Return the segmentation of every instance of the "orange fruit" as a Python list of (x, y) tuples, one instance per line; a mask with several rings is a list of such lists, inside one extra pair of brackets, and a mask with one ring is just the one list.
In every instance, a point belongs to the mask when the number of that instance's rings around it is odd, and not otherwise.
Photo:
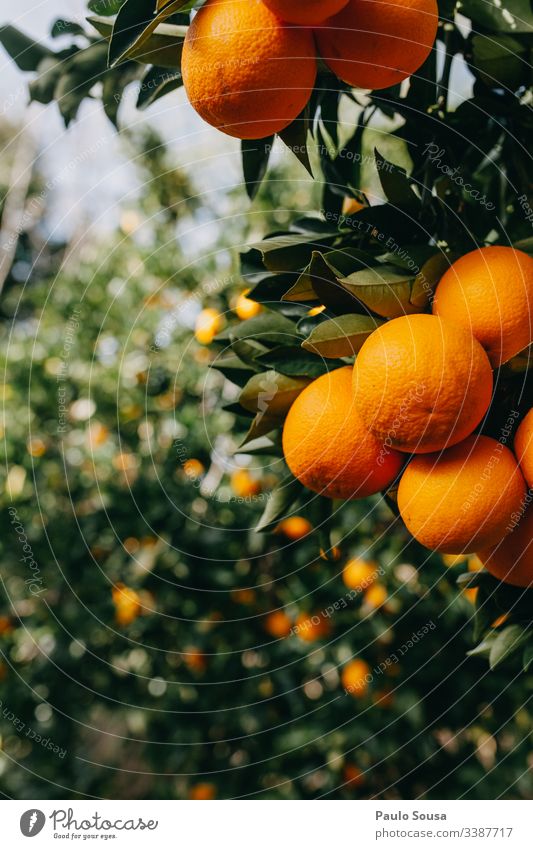
[(208, 0), (195, 16), (188, 30), (183, 47), (182, 62), (183, 81), (191, 104), (205, 121), (232, 136), (243, 139), (261, 139), (280, 131), (290, 124), (302, 111), (310, 97), (316, 77), (316, 53), (312, 31), (287, 25), (259, 0)]
[(240, 498), (248, 498), (256, 496), (261, 492), (262, 487), (261, 482), (253, 478), (246, 469), (241, 469), (234, 472), (231, 476), (231, 487), (235, 495)]
[(292, 541), (298, 541), (310, 533), (313, 529), (312, 525), (306, 518), (299, 516), (295, 516), (282, 520), (276, 528), (276, 532), (282, 534)]
[(436, 289), (433, 306), (434, 314), (450, 319), (470, 330), (486, 350), (493, 366), (497, 367), (506, 362), (533, 342), (533, 258), (522, 252), (509, 247), (492, 246), (475, 250), (458, 259), (444, 274)]
[(376, 582), (374, 585), (368, 588), (364, 595), (364, 603), (369, 607), (373, 609), (378, 609), (384, 605), (388, 596), (387, 588), (382, 584)]
[(401, 479), (398, 491), (398, 508), (408, 529), (417, 540), (430, 549), (452, 553), (472, 552), (499, 543), (509, 532), (513, 514), (520, 509), (526, 490), (524, 481), (512, 452), (501, 443), (486, 436), (473, 436), (442, 453), (416, 457), (409, 463)]
[(342, 577), (346, 588), (360, 591), (368, 587), (375, 581), (378, 576), (378, 565), (373, 562), (369, 562), (358, 558), (355, 558), (348, 561), (343, 570)]
[(195, 330), (195, 338), (200, 344), (209, 345), (221, 329), (223, 325), (223, 318), (216, 310), (208, 308), (201, 311), (196, 321)]
[(238, 317), (242, 320), (246, 320), (254, 317), (261, 312), (261, 305), (255, 301), (247, 297), (250, 290), (248, 288), (238, 296), (235, 306), (235, 311)]
[(192, 671), (202, 673), (207, 669), (207, 659), (204, 653), (202, 653), (197, 647), (187, 647), (183, 653), (183, 659), (186, 666)]
[(363, 420), (357, 415), (352, 395), (351, 377), (352, 369), (347, 366), (321, 376), (305, 388), (290, 407), (283, 430), (283, 452), (287, 463), (294, 476), (309, 489), (331, 498), (351, 499), (369, 496), (389, 487), (400, 470), (403, 458), (395, 451), (384, 450), (383, 442), (368, 432)]
[(256, 600), (256, 593), (254, 589), (248, 588), (240, 589), (233, 590), (230, 594), (231, 599), (236, 603), (248, 606), (252, 605)]
[(264, 628), (269, 635), (278, 639), (281, 639), (285, 637), (290, 633), (292, 626), (291, 620), (285, 612), (281, 610), (277, 610), (268, 614), (264, 621)]
[(354, 393), (356, 409), (372, 433), (388, 446), (404, 452), (425, 453), (433, 452), (458, 443), (472, 433), (487, 411), (491, 400), (493, 381), (490, 363), (482, 347), (467, 330), (432, 315), (416, 314), (394, 319), (379, 327), (364, 343), (356, 359), (354, 369)]
[(141, 615), (142, 608), (139, 594), (134, 590), (121, 583), (117, 583), (112, 590), (112, 597), (115, 608), (115, 619), (119, 625), (124, 626), (131, 624), (137, 617)]
[(399, 83), (415, 72), (423, 64), (430, 52), (436, 37), (438, 18), (438, 9), (435, 0), (352, 0), (334, 17), (328, 20), (316, 33), (319, 52), (327, 65), (338, 77), (349, 85), (366, 89), (382, 89)]
[(365, 783), (365, 777), (363, 772), (355, 764), (347, 763), (343, 770), (343, 779), (344, 785), (350, 788), (357, 788)]
[(13, 630), (13, 626), (12, 622), (10, 618), (6, 616), (0, 616), (0, 635), (6, 635), (10, 634)]
[(346, 4), (349, 0), (263, 0), (264, 4), (282, 20), (292, 23), (307, 26), (313, 26), (322, 23), (328, 18), (339, 12)]
[(519, 427), (515, 438), (514, 447), (514, 451), (517, 458), (523, 474), (529, 487), (533, 489), (533, 407), (522, 421)]
[(372, 674), (370, 668), (366, 662), (360, 659), (354, 659), (347, 664), (342, 671), (341, 676), (341, 683), (346, 692), (355, 697), (361, 697), (367, 694), (369, 683), (369, 676)]
[(502, 581), (518, 587), (533, 587), (533, 506), (530, 505), (514, 530), (499, 544), (489, 549), (478, 552), (478, 556), (486, 569), (495, 577)]
[(303, 642), (313, 642), (328, 636), (330, 629), (329, 621), (320, 614), (315, 614), (301, 613), (296, 620), (294, 628), (294, 632)]
[(216, 786), (210, 783), (200, 783), (192, 786), (187, 797), (191, 800), (214, 800), (216, 797)]
[(193, 479), (197, 479), (205, 474), (205, 468), (201, 461), (197, 459), (193, 458), (186, 461), (183, 465), (183, 469), (187, 477)]

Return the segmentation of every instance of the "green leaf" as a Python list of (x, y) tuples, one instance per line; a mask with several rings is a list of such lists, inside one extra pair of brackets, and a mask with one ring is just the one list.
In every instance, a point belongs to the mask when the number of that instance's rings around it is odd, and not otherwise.
[(523, 667), (524, 671), (528, 671), (530, 667), (533, 662), (533, 645), (529, 645), (524, 649), (522, 661), (523, 663)]
[(246, 190), (250, 201), (254, 199), (259, 189), (266, 172), (274, 140), (274, 135), (258, 140), (242, 140), (241, 147), (242, 164)]
[(86, 34), (82, 26), (76, 22), (63, 19), (56, 19), (52, 25), (50, 32), (52, 38), (56, 38), (65, 35), (84, 35)]
[(533, 32), (533, 13), (529, 0), (463, 0), (460, 12), (471, 19), (477, 24), (497, 32)]
[(289, 319), (278, 313), (267, 311), (230, 328), (229, 334), (232, 341), (253, 339), (261, 344), (287, 345), (301, 339), (297, 331), (296, 325)]
[[(280, 444), (275, 450), (258, 451), (257, 446), (259, 443), (264, 447), (265, 443), (261, 441), (266, 439), (268, 443), (274, 445), (273, 439), (267, 439), (266, 435), (281, 427), (284, 417), (266, 414), (258, 413), (253, 420), (245, 436), (241, 445), (236, 453), (251, 453), (256, 454), (265, 453), (269, 455), (275, 454), (282, 455)], [(248, 449), (252, 445), (252, 450)]]
[(318, 240), (316, 235), (307, 239), (300, 234), (286, 234), (266, 239), (250, 246), (261, 252), (264, 264), (269, 271), (278, 272), (296, 271), (302, 268), (310, 261), (313, 251), (321, 246), (318, 241), (323, 244), (329, 244), (336, 236), (321, 236)]
[(303, 376), (311, 378), (316, 378), (340, 365), (336, 360), (328, 361), (304, 350), (300, 347), (290, 346), (281, 346), (259, 356), (256, 361), (287, 376), (294, 377)]
[[(244, 454), (256, 456), (276, 456), (280, 455), (281, 449), (281, 444), (280, 440), (270, 436), (264, 435), (258, 437), (250, 438), (247, 436), (235, 454)], [(273, 424), (272, 431), (279, 425)]]
[(142, 79), (136, 105), (138, 109), (143, 110), (165, 95), (175, 90), (183, 85), (183, 81), (181, 71), (172, 71), (171, 69), (158, 66), (152, 66)]
[(420, 311), (419, 305), (413, 302), (413, 296), (416, 277), (389, 265), (383, 265), (353, 273), (340, 281), (344, 288), (369, 309), (382, 317), (391, 318)]
[(239, 397), (239, 402), (243, 408), (251, 412), (273, 417), (281, 417), (285, 415), (294, 401), (302, 391), (311, 381), (302, 377), (293, 378), (272, 370), (270, 370), (253, 376), (244, 387)]
[(515, 91), (522, 83), (527, 84), (530, 78), (530, 66), (528, 62), (528, 47), (517, 39), (507, 35), (491, 36), (475, 35), (472, 40), (472, 64), (478, 72), (481, 79), (491, 88), (504, 86)]
[[(305, 273), (308, 277), (320, 303), (324, 304), (329, 310), (337, 315), (361, 311), (361, 305), (342, 284), (343, 275), (331, 264), (329, 257), (333, 254), (336, 261), (340, 252), (330, 252), (323, 254), (317, 251), (313, 253), (311, 261)], [(352, 259), (349, 265), (359, 267), (359, 263), (354, 263)]]
[[(131, 58), (153, 64), (174, 67), (179, 66), (179, 59), (173, 55), (179, 41), (185, 37), (187, 27), (177, 27), (165, 25), (163, 29), (159, 28), (164, 20), (183, 6), (182, 0), (173, 0), (156, 14), (156, 0), (125, 0), (118, 13), (114, 23), (110, 40), (108, 62), (111, 67)], [(152, 36), (156, 39), (154, 43)]]
[(29, 82), (28, 87), (31, 101), (35, 101), (44, 104), (50, 103), (54, 98), (54, 93), (59, 80), (65, 69), (65, 63), (54, 57), (46, 57), (39, 65), (37, 69), (37, 76)]
[[(161, 23), (144, 39), (132, 46), (127, 58), (134, 60), (142, 64), (151, 64), (166, 68), (180, 68), (183, 44), (187, 27)], [(110, 40), (113, 32), (113, 24), (107, 18), (93, 16), (86, 19), (105, 39)], [(124, 61), (125, 57), (120, 60)]]
[(491, 647), (489, 658), (490, 666), (492, 670), (502, 662), (508, 658), (518, 650), (531, 635), (532, 632), (517, 624), (504, 628), (498, 635)]
[(309, 118), (309, 105), (307, 105), (299, 116), (287, 127), (278, 133), (278, 135), (285, 145), (297, 158), (306, 169), (312, 178), (313, 177), (307, 144), (307, 140), (310, 123)]
[(228, 380), (236, 385), (243, 387), (254, 373), (254, 369), (242, 362), (240, 358), (230, 354), (229, 356), (219, 357), (211, 364), (211, 367), (222, 373)]
[(80, 105), (84, 98), (88, 96), (92, 88), (102, 77), (106, 72), (106, 47), (104, 43), (98, 42), (77, 53), (69, 60), (66, 73), (61, 76), (54, 91), (54, 96), (66, 126), (76, 117)]
[(473, 649), (467, 652), (467, 656), (474, 657), (479, 656), (489, 658), (492, 647), (498, 635), (494, 632), (489, 632), (481, 642)]
[(6, 25), (0, 28), (0, 42), (9, 55), (14, 61), (18, 68), (25, 72), (36, 70), (43, 60), (54, 56), (53, 52), (41, 44), (35, 41), (13, 26)]
[(407, 210), (412, 213), (418, 210), (420, 206), (420, 201), (413, 190), (413, 185), (404, 169), (386, 160), (375, 147), (374, 153), (378, 174), (386, 199), (397, 208)]
[(89, 0), (88, 5), (89, 10), (97, 15), (110, 16), (116, 15), (124, 2), (124, 0)]
[(333, 319), (327, 320), (319, 324), (302, 344), (304, 349), (323, 357), (337, 358), (354, 356), (360, 349), (365, 341), (382, 322), (368, 316), (353, 314), (348, 314)]
[(264, 512), (256, 528), (256, 532), (267, 532), (273, 530), (277, 525), (281, 519), (285, 517), (290, 509), (303, 492), (303, 487), (297, 479), (289, 477), (278, 484), (269, 496)]

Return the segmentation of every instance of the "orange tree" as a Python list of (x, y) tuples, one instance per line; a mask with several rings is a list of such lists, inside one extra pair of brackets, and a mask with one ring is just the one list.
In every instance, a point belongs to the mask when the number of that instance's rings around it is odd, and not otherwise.
[[(211, 761), (231, 775), (227, 793), (246, 794), (246, 775), (264, 764), (250, 793), (313, 796), (333, 793), (453, 795), (495, 793), (492, 746), (501, 747), (498, 769), (507, 789), (520, 769), (505, 775), (504, 730), (509, 722), (512, 754), (521, 757), (521, 690), (510, 686), (531, 661), (528, 526), (526, 484), (509, 452), (517, 425), (527, 417), (531, 378), (523, 331), (532, 321), (503, 289), (494, 295), (497, 308), (510, 316), (508, 335), (520, 346), (498, 361), (464, 305), (468, 326), (459, 330), (460, 300), (454, 311), (458, 328), (452, 347), (464, 344), (467, 367), (453, 377), (453, 404), (469, 410), (469, 421), (459, 420), (460, 446), (473, 430), (494, 441), (480, 475), (502, 451), (517, 487), (507, 503), (489, 475), (481, 483), (501, 538), (508, 530), (513, 561), (498, 568), (502, 540), (484, 535), (461, 584), (476, 602), (475, 647), (466, 661), (467, 596), (450, 601), (455, 567), (466, 563), (464, 539), (447, 548), (447, 539), (434, 541), (443, 556), (424, 549), (414, 520), (396, 497), (396, 472), (405, 462), (412, 477), (424, 458), (411, 459), (428, 429), (427, 419), (440, 395), (436, 391), (413, 435), (415, 396), (385, 424), (373, 420), (383, 407), (381, 395), (361, 424), (381, 470), (379, 449), (398, 465), (368, 500), (358, 500), (363, 480), (351, 481), (352, 492), (324, 494), (339, 452), (334, 451), (317, 479), (314, 466), (321, 454), (320, 423), (334, 392), (314, 407), (317, 445), (301, 473), (290, 459), (313, 426), (307, 425), (292, 452), (282, 445), (281, 431), (320, 379), (338, 380), (368, 342), (413, 314), (426, 314), (423, 367), (450, 362), (439, 323), (449, 304), (443, 278), (461, 279), (460, 259), (487, 245), (520, 251), (507, 255), (507, 268), (526, 267), (515, 279), (528, 282), (531, 215), (526, 174), (531, 123), (528, 55), (532, 24), (526, 3), (489, 4), (472, 0), (461, 4), (460, 18), (453, 4), (441, 4), (436, 43), (399, 75), (411, 81), (362, 93), (341, 65), (335, 64), (325, 46), (306, 108), (291, 121), (288, 109), (276, 133), (314, 175), (321, 192), (318, 210), (301, 213), (241, 254), (241, 274), (260, 313), (229, 325), (214, 337), (213, 365), (235, 389), (229, 408), (241, 455), (266, 458), (280, 480), (268, 499), (255, 534), (246, 539), (248, 560), (236, 564), (234, 576), (246, 576), (257, 553), (259, 569), (252, 583), (267, 588), (259, 599), (247, 580), (231, 594), (231, 609), (213, 610), (191, 664), (192, 674), (205, 675), (204, 655), (222, 655), (225, 680), (247, 679), (248, 710), (235, 689), (222, 727), (194, 725), (198, 740), (210, 742), (184, 757), (176, 770), (204, 776), (197, 798), (212, 796)], [(57, 21), (52, 34), (73, 40), (56, 52), (32, 42), (13, 28), (3, 28), (0, 38), (21, 69), (38, 71), (30, 83), (31, 97), (45, 103), (56, 100), (67, 125), (86, 96), (100, 94), (107, 116), (116, 124), (122, 89), (139, 79), (139, 109), (182, 84), (180, 62), (192, 4), (93, 1), (89, 20), (100, 36), (74, 22)], [(242, 139), (243, 172), (249, 197), (276, 206), (275, 182), (263, 184), (274, 139), (270, 137)], [(235, 656), (235, 633), (216, 624), (247, 606), (273, 643), (247, 651), (251, 644), (242, 633), (242, 657)], [(456, 450), (449, 423), (430, 450), (445, 453), (429, 463), (431, 491), (450, 476), (447, 450)], [(199, 112), (224, 130), (265, 117), (246, 114), (246, 99), (235, 117), (204, 110), (211, 91), (191, 98)], [(125, 620), (136, 618), (138, 600), (120, 585), (113, 597)], [(449, 510), (486, 503), (475, 497), (478, 479), (472, 475)], [(336, 429), (327, 432), (326, 447), (345, 433), (346, 417), (362, 415), (350, 402)], [(235, 483), (250, 495), (249, 515), (261, 506), (249, 481)], [(401, 368), (421, 342), (407, 332)], [(206, 342), (219, 328), (204, 315), (199, 330)], [(467, 90), (459, 99), (450, 81), (458, 68)], [(200, 713), (212, 711), (207, 688), (199, 687)], [(481, 295), (490, 301), (492, 284), (503, 276), (490, 271)], [(526, 577), (515, 584), (508, 578), (519, 557)], [(465, 712), (484, 719), (462, 736)], [(405, 423), (415, 445), (399, 444), (398, 433)], [(481, 675), (486, 655), (495, 671), (491, 680)], [(336, 27), (317, 30), (319, 48)], [(419, 769), (418, 737), (423, 741), (425, 768)], [(305, 717), (283, 736), (284, 722)], [(471, 392), (469, 365), (479, 363)], [(276, 741), (268, 755), (263, 737)], [(226, 742), (251, 738), (237, 747)], [(233, 68), (239, 55), (226, 59)]]

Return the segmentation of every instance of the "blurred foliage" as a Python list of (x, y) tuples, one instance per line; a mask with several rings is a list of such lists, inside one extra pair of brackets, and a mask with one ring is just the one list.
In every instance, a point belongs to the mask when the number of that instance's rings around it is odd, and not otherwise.
[[(325, 508), (320, 497), (300, 495), (296, 513), (305, 520), (282, 525), (271, 535), (253, 532), (269, 494), (285, 472), (280, 460), (238, 452), (248, 423), (232, 413), (239, 389), (218, 370), (218, 353), (195, 341), (193, 330), (201, 309), (214, 310), (220, 324), (233, 325), (237, 296), (248, 286), (226, 246), (257, 239), (257, 228), (286, 227), (292, 189), (283, 170), (274, 171), (262, 188), (253, 224), (238, 213), (240, 196), (226, 198), (223, 227), (213, 215), (208, 248), (192, 261), (188, 233), (206, 223), (189, 178), (174, 167), (155, 136), (142, 139), (142, 156), (135, 156), (143, 188), (137, 201), (122, 212), (120, 230), (97, 242), (84, 241), (33, 256), (30, 232), (21, 237), (17, 261), (23, 263), (6, 288), (2, 307), (3, 441), (7, 478), (3, 479), (1, 519), (0, 673), (1, 793), (14, 798), (181, 798), (244, 797), (279, 798), (531, 798), (528, 770), (530, 721), (524, 699), (531, 672), (517, 680), (518, 661), (488, 675), (484, 659), (465, 656), (471, 645), (472, 598), (455, 587), (458, 570), (415, 545), (380, 498)], [(372, 670), (356, 696), (345, 691), (340, 675), (354, 657)], [(353, 588), (357, 562), (342, 581), (348, 559), (372, 562), (371, 578)], [(306, 532), (327, 525), (327, 535)]]

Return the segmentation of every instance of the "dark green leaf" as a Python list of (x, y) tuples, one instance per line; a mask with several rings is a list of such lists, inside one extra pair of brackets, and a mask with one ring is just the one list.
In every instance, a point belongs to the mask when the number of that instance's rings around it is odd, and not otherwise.
[[(148, 63), (171, 67), (179, 66), (179, 59), (174, 56), (179, 40), (184, 38), (187, 29), (183, 27), (171, 27), (170, 31), (167, 24), (163, 29), (158, 28), (166, 18), (184, 5), (182, 0), (173, 0), (156, 14), (156, 0), (125, 0), (118, 13), (114, 23), (109, 46), (109, 65), (113, 66), (129, 58), (142, 59)], [(151, 38), (152, 34), (157, 38), (155, 43)], [(157, 27), (158, 32), (154, 33)]]
[(274, 529), (281, 519), (285, 517), (292, 506), (303, 492), (303, 487), (297, 479), (288, 477), (276, 487), (269, 496), (264, 512), (256, 528), (256, 532), (267, 532)]
[(244, 387), (239, 397), (239, 403), (248, 411), (270, 417), (281, 417), (285, 415), (294, 401), (311, 380), (301, 377), (290, 377), (273, 370), (269, 370), (253, 376)]
[(329, 361), (301, 349), (302, 347), (282, 346), (257, 357), (258, 362), (283, 374), (290, 376), (305, 376), (311, 378), (315, 378), (340, 365), (335, 359)]
[(110, 16), (117, 14), (121, 6), (124, 2), (124, 0), (89, 0), (88, 7), (90, 11), (97, 15)]
[(306, 169), (311, 176), (313, 177), (307, 145), (307, 139), (309, 127), (309, 108), (307, 105), (302, 113), (287, 127), (278, 133), (280, 138), (286, 146), (297, 158)]
[(154, 66), (150, 68), (142, 79), (137, 100), (137, 108), (143, 110), (163, 96), (175, 90), (183, 85), (183, 81), (181, 71), (176, 71), (158, 66)]
[(295, 323), (276, 312), (267, 311), (230, 328), (230, 339), (235, 340), (252, 339), (262, 344), (271, 344), (280, 345), (289, 344), (300, 338)]
[(347, 314), (342, 316), (322, 322), (314, 329), (306, 340), (302, 343), (302, 347), (308, 351), (324, 357), (335, 358), (350, 357), (355, 355), (369, 336), (382, 323), (371, 317), (357, 314)]
[(243, 172), (247, 194), (251, 201), (254, 199), (259, 189), (267, 169), (271, 151), (274, 141), (274, 136), (270, 136), (266, 138), (258, 140), (243, 140), (241, 143), (241, 151)]
[(497, 637), (491, 647), (489, 658), (491, 669), (493, 669), (517, 651), (531, 635), (531, 632), (519, 625), (510, 625), (499, 632)]
[(85, 35), (85, 31), (82, 26), (76, 22), (70, 21), (63, 19), (57, 19), (52, 25), (50, 34), (54, 39), (63, 35)]
[(0, 28), (0, 42), (17, 66), (23, 71), (34, 71), (44, 59), (53, 57), (53, 53), (48, 48), (32, 39), (13, 26), (6, 25)]
[(404, 169), (388, 161), (375, 148), (374, 152), (379, 178), (386, 198), (393, 206), (407, 210), (412, 213), (417, 211), (420, 206), (420, 201), (414, 192), (412, 184)]
[(466, 17), (470, 17), (477, 24), (497, 32), (533, 32), (533, 13), (529, 0), (464, 0), (461, 11)]

